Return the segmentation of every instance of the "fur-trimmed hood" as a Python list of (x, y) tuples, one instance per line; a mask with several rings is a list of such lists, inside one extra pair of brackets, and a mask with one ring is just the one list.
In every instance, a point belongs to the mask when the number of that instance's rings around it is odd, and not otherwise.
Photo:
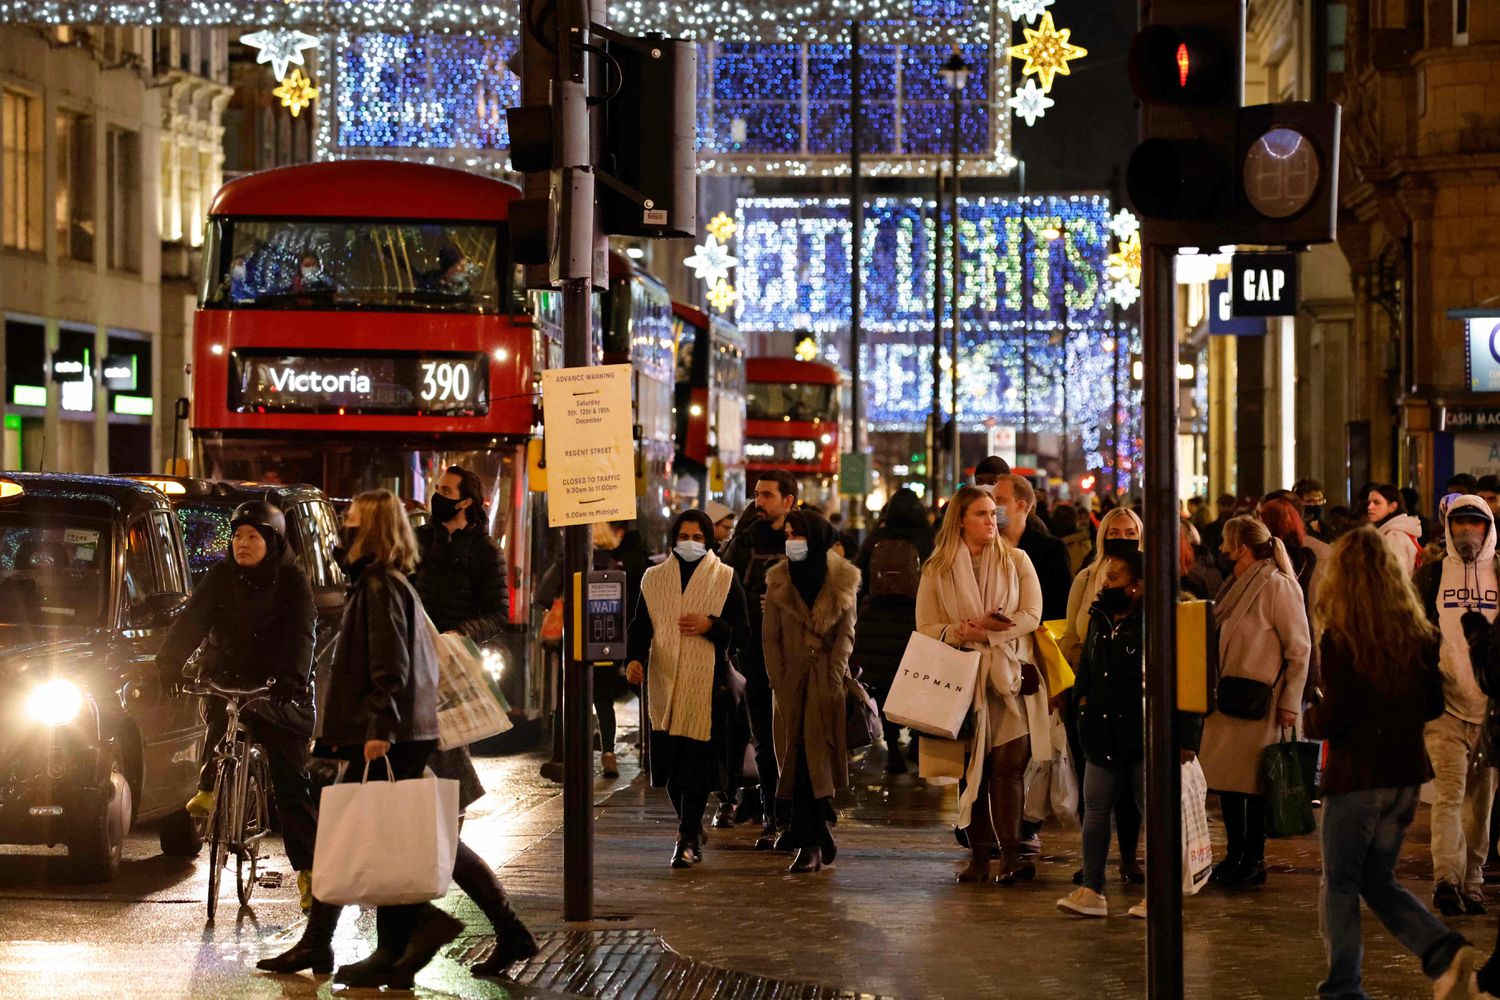
[(786, 561), (778, 561), (766, 574), (767, 600), (776, 602), (785, 613), (807, 624), (813, 632), (824, 636), (833, 629), (841, 617), (856, 606), (861, 575), (857, 567), (836, 552), (831, 551), (827, 554), (828, 568), (827, 577), (810, 611), (793, 584)]

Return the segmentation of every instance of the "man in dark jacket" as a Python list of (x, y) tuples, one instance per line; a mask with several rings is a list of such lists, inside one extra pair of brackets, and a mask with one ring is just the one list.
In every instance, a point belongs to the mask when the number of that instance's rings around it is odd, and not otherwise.
[[(261, 500), (240, 505), (231, 516), (230, 556), (212, 566), (193, 590), (186, 608), (173, 624), (156, 660), (164, 686), (174, 687), (181, 681), (183, 665), (201, 644), (204, 648), (198, 677), (223, 687), (249, 689), (274, 681), (271, 699), (250, 704), (241, 717), (266, 757), (290, 863), (297, 872), (305, 908), (312, 902), (310, 881), (316, 825), (306, 765), (308, 742), (314, 729), (314, 700), (311, 688), (316, 613), (310, 583), (291, 558), (285, 539), (285, 520), (281, 511)], [(215, 769), (213, 752), (228, 726), (224, 701), (212, 697), (208, 702), (208, 729), (198, 792), (187, 805), (189, 813), (203, 818), (213, 814)]]
[(1028, 522), (1034, 510), (1036, 495), (1029, 481), (1020, 475), (1001, 476), (994, 486), (997, 528), (1010, 544), (1019, 548), (1029, 556), (1038, 576), (1043, 598), (1043, 620), (1056, 620), (1066, 617), (1068, 597), (1072, 582), (1071, 563), (1066, 544)]
[(754, 514), (745, 518), (720, 557), (733, 568), (745, 591), (750, 619), (750, 639), (743, 647), (740, 668), (747, 680), (746, 699), (755, 746), (756, 767), (760, 782), (764, 829), (755, 846), (759, 850), (773, 850), (777, 839), (777, 799), (778, 770), (774, 747), (773, 700), (761, 643), (766, 587), (765, 575), (771, 566), (785, 557), (785, 518), (797, 504), (798, 482), (789, 472), (777, 470), (761, 474), (755, 486)]

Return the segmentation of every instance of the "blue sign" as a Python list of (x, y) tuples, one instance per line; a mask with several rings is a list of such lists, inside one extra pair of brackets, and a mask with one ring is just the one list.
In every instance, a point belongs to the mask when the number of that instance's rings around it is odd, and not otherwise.
[(1260, 336), (1266, 333), (1266, 324), (1264, 318), (1248, 317), (1235, 317), (1232, 308), (1232, 292), (1229, 279), (1214, 279), (1209, 282), (1210, 297), (1209, 330), (1210, 335)]
[(1470, 389), (1477, 392), (1500, 392), (1500, 316), (1471, 317), (1466, 317), (1467, 335), (1467, 361)]

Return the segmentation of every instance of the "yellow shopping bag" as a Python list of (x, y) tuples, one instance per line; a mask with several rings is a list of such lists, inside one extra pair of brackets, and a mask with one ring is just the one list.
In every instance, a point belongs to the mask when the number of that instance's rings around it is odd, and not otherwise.
[(1075, 674), (1056, 641), (1064, 633), (1067, 624), (1065, 620), (1046, 621), (1034, 634), (1035, 652), (1037, 662), (1042, 668), (1046, 679), (1048, 696), (1054, 696), (1072, 687), (1075, 682)]

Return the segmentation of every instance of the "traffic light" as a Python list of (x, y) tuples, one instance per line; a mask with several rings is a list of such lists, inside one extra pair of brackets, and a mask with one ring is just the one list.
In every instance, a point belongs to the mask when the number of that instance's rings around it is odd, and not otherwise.
[(1336, 104), (1296, 102), (1243, 107), (1245, 0), (1145, 0), (1144, 28), (1136, 35), (1129, 58), (1132, 87), (1141, 102), (1141, 141), (1127, 165), (1126, 189), (1145, 222), (1144, 242), (1169, 246), (1218, 246), (1226, 244), (1303, 245), (1335, 239), (1340, 111)]
[(1145, 0), (1142, 28), (1135, 37), (1129, 59), (1131, 84), (1141, 102), (1141, 142), (1132, 155), (1126, 171), (1126, 189), (1145, 222), (1144, 242), (1168, 245), (1213, 246), (1235, 241), (1224, 238), (1224, 229), (1235, 213), (1233, 185), (1237, 111), (1243, 101), (1243, 43), (1245, 32), (1245, 0)]

